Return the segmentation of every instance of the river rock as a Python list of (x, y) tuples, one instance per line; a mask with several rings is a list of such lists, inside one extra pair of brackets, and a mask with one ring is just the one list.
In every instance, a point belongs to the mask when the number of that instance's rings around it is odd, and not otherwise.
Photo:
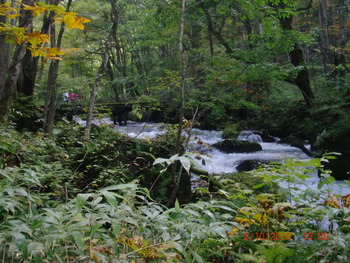
[(225, 153), (247, 153), (251, 152), (260, 151), (262, 150), (262, 146), (258, 143), (248, 142), (249, 141), (229, 140), (225, 140), (216, 143), (212, 145), (212, 146)]
[(263, 163), (259, 160), (245, 160), (239, 164), (236, 168), (237, 171), (240, 172), (247, 171), (251, 171), (256, 169)]
[(243, 141), (247, 141), (255, 143), (258, 143), (263, 142), (262, 138), (257, 134), (252, 131), (248, 130), (243, 130), (245, 131), (241, 131), (237, 138), (239, 140)]

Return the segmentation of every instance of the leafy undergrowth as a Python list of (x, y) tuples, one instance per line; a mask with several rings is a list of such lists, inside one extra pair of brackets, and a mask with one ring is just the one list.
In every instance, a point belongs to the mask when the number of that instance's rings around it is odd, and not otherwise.
[[(218, 185), (223, 187), (214, 193), (205, 188), (201, 189), (205, 199), (181, 206), (177, 201), (174, 208), (167, 208), (154, 199), (146, 188), (140, 186), (141, 177), (136, 179), (126, 174), (129, 167), (121, 161), (144, 161), (146, 153), (141, 143), (122, 141), (119, 134), (114, 134), (115, 146), (123, 142), (123, 146), (113, 147), (104, 138), (112, 135), (101, 129), (89, 144), (74, 138), (79, 131), (68, 131), (63, 127), (55, 132), (61, 135), (53, 139), (40, 134), (19, 133), (10, 128), (3, 128), (0, 137), (0, 262), (196, 262), (350, 262), (350, 219), (349, 196), (341, 196), (322, 190), (300, 189), (311, 170), (309, 166), (320, 167), (320, 160), (303, 161), (287, 160), (283, 163), (261, 168), (253, 173), (231, 177), (217, 177)], [(109, 155), (98, 155), (106, 149), (120, 151), (124, 146), (132, 157), (112, 162)], [(80, 189), (81, 180), (93, 172), (85, 174), (90, 164), (97, 175)], [(324, 173), (322, 183), (332, 183), (332, 177)], [(107, 169), (117, 169), (119, 164), (120, 171), (106, 176)], [(151, 167), (136, 173), (147, 172)], [(110, 167), (104, 167), (107, 159)], [(87, 158), (91, 163), (85, 165)]]

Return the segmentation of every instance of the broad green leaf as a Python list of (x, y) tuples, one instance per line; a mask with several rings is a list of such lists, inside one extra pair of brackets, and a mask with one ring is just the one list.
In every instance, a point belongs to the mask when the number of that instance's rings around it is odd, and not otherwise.
[(265, 183), (262, 183), (252, 186), (253, 189), (257, 189), (262, 187), (266, 184)]
[(181, 162), (182, 166), (187, 172), (189, 174), (191, 166), (191, 163), (187, 157), (181, 156), (179, 157), (178, 158), (180, 162)]
[(24, 259), (27, 259), (28, 257), (28, 247), (29, 241), (24, 239), (15, 239), (14, 242), (15, 244), (20, 250)]
[(79, 232), (74, 232), (71, 234), (74, 240), (76, 245), (77, 245), (80, 250), (84, 250), (85, 243), (84, 243), (82, 234)]
[(101, 192), (106, 199), (109, 204), (115, 208), (118, 208), (118, 202), (114, 195), (111, 193), (107, 191), (101, 191)]
[(179, 212), (180, 210), (180, 206), (178, 201), (176, 198), (175, 205), (175, 211)]
[(109, 191), (118, 190), (122, 190), (126, 189), (127, 190), (132, 189), (136, 189), (138, 187), (137, 184), (131, 183), (127, 184), (124, 184), (114, 185), (101, 189), (101, 191)]
[(164, 164), (162, 163), (167, 162), (168, 164), (169, 159), (162, 158), (158, 158), (153, 162), (153, 166), (155, 166), (157, 164)]
[(120, 227), (119, 223), (115, 220), (113, 220), (112, 225), (112, 231), (116, 238), (117, 236), (118, 238), (120, 231)]
[(95, 198), (91, 203), (92, 206), (95, 206), (99, 204), (103, 199), (100, 195), (99, 197)]
[(95, 234), (95, 233), (103, 224), (99, 222), (94, 222), (91, 226), (90, 232), (89, 235), (92, 236)]
[(190, 251), (194, 258), (196, 263), (204, 263), (204, 259), (203, 261), (202, 257), (199, 256), (196, 252), (191, 249), (190, 250)]
[(78, 194), (76, 198), (76, 206), (75, 206), (77, 214), (79, 212), (80, 212), (85, 203), (88, 198), (92, 196), (92, 194)]

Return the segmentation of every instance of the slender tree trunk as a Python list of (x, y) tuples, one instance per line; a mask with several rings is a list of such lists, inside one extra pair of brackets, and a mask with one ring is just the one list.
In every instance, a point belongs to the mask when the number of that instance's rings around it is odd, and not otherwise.
[[(183, 41), (185, 22), (185, 12), (186, 0), (182, 0), (181, 5), (180, 31), (179, 38), (179, 48), (180, 54), (181, 72), (180, 95), (180, 100), (179, 119), (177, 136), (176, 153), (182, 156), (182, 147), (183, 149), (182, 140), (182, 135), (184, 115), (185, 105), (185, 80), (186, 74), (185, 55), (184, 50)], [(173, 183), (174, 187), (167, 203), (168, 208), (174, 204), (174, 203), (179, 191), (180, 185), (184, 188), (190, 188), (190, 176), (186, 174), (182, 174), (183, 169), (181, 166), (177, 174), (175, 169), (173, 176)], [(186, 191), (186, 189), (182, 189), (185, 195), (190, 195), (192, 191)], [(186, 199), (190, 199), (190, 196), (185, 196)]]
[(318, 10), (318, 14), (320, 29), (320, 47), (322, 59), (323, 69), (324, 67), (324, 73), (326, 74), (330, 71), (328, 64), (332, 63), (331, 62), (330, 60), (329, 47), (328, 26), (327, 18), (328, 20), (327, 13), (327, 8), (326, 10), (327, 4), (327, 0), (319, 0)]
[[(86, 125), (84, 134), (84, 138), (87, 140), (89, 139), (91, 131), (91, 127), (93, 115), (93, 109), (95, 104), (98, 87), (101, 80), (103, 76), (104, 71), (107, 66), (109, 59), (109, 53), (111, 49), (113, 38), (112, 34), (114, 33), (110, 32), (107, 40), (105, 46), (105, 50), (104, 52), (102, 61), (100, 66), (94, 83), (92, 87), (89, 106), (88, 108), (87, 115)], [(112, 3), (113, 0), (111, 0)]]
[[(46, 97), (44, 109), (44, 117), (43, 115), (44, 122), (43, 124), (44, 132), (51, 133), (53, 129), (56, 110), (57, 104), (57, 81), (59, 65), (59, 60), (51, 60), (48, 76)], [(62, 43), (62, 40), (65, 29), (64, 23), (62, 23), (57, 39), (57, 43), (55, 40), (55, 26), (52, 20), (51, 25), (51, 48), (55, 47), (60, 48)], [(69, 0), (67, 4), (66, 11), (67, 12), (69, 11), (73, 0)], [(58, 5), (61, 0), (54, 0), (53, 4)]]
[[(346, 65), (346, 58), (344, 50), (347, 42), (348, 40), (348, 32), (346, 24), (347, 23), (348, 15), (346, 15), (344, 6), (343, 6), (336, 8), (336, 13), (338, 14), (339, 20), (339, 31), (340, 31), (336, 39), (336, 44), (333, 45), (337, 47), (332, 53), (333, 57), (333, 61), (334, 66), (336, 66), (330, 74), (331, 78), (340, 77), (344, 77), (346, 73), (346, 70), (349, 71)], [(344, 83), (345, 83), (343, 78), (339, 78), (337, 81), (342, 87)], [(343, 66), (341, 67), (338, 66)]]
[[(1, 94), (4, 92), (3, 88), (4, 90), (6, 79), (6, 75), (8, 67), (8, 63), (7, 54), (8, 54), (7, 50), (6, 37), (4, 32), (0, 32), (0, 48), (1, 52), (0, 57), (0, 97), (1, 99)], [(4, 16), (0, 16), (0, 23), (6, 23), (6, 17)], [(8, 1), (4, 0), (0, 0), (0, 4), (4, 4)]]
[(110, 59), (109, 60), (107, 64), (107, 71), (111, 85), (112, 90), (114, 94), (115, 102), (120, 102), (119, 93), (120, 95), (119, 89), (118, 91), (118, 86), (115, 82), (115, 78), (113, 70)]

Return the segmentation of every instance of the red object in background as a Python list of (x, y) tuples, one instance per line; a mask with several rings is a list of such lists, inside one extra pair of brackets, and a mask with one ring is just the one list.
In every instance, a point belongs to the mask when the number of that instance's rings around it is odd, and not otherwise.
[(329, 240), (329, 233), (317, 233), (309, 232), (307, 233), (303, 233), (304, 235), (304, 240)]
[(70, 101), (75, 101), (76, 99), (76, 94), (72, 93), (71, 95), (70, 93)]

